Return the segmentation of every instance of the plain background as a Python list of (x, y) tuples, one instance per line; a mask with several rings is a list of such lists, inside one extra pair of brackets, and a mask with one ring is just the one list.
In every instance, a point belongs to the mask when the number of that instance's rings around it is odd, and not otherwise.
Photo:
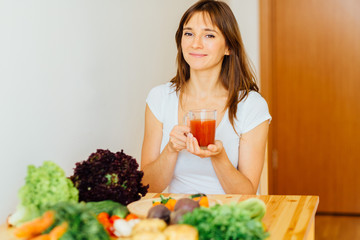
[[(69, 177), (72, 173), (76, 162), (85, 160), (97, 149), (108, 149), (115, 152), (122, 150), (140, 161), (144, 124), (145, 99), (150, 89), (159, 84), (167, 82), (174, 76), (176, 69), (176, 49), (174, 35), (182, 15), (195, 0), (170, 1), (166, 0), (116, 0), (101, 1), (87, 0), (76, 1), (72, 0), (0, 0), (0, 200), (0, 223), (5, 222), (6, 217), (14, 211), (18, 202), (17, 192), (24, 183), (28, 164), (39, 166), (46, 160), (54, 161), (63, 168)], [(227, 1), (234, 12), (238, 21), (246, 49), (257, 71), (259, 63), (259, 46), (258, 1), (236, 0)]]

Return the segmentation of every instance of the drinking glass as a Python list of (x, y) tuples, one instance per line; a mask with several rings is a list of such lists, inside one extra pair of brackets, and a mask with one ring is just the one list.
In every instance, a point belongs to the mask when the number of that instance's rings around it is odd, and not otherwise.
[(187, 124), (190, 128), (190, 131), (192, 134), (197, 140), (199, 145), (202, 149), (206, 149), (209, 144), (214, 144), (215, 139), (216, 123), (216, 110), (201, 109), (199, 110), (191, 110), (186, 114), (185, 119)]

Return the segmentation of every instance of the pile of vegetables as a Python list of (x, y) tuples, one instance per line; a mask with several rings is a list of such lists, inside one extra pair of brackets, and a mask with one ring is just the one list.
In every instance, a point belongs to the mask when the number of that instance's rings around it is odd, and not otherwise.
[(147, 193), (148, 186), (143, 186), (141, 182), (144, 173), (138, 170), (138, 165), (135, 159), (127, 155), (123, 151), (114, 153), (101, 149), (90, 155), (87, 160), (76, 164), (73, 176), (67, 178), (63, 170), (53, 162), (47, 161), (37, 168), (32, 165), (28, 166), (28, 172), (25, 180), (25, 184), (19, 191), (20, 202), (15, 212), (8, 218), (8, 223), (15, 227), (13, 234), (17, 237), (32, 240), (75, 240), (79, 239), (109, 240), (113, 237), (127, 237), (133, 240), (153, 239), (222, 240), (248, 239), (257, 240), (265, 239), (268, 235), (262, 222), (265, 212), (265, 204), (261, 200), (254, 198), (237, 203), (209, 206), (209, 200), (205, 194), (195, 194), (188, 198), (174, 199), (160, 195), (160, 200), (155, 202), (149, 211), (146, 219), (141, 220), (135, 215), (129, 212), (126, 205), (139, 199)]
[(160, 201), (154, 202), (147, 215), (147, 219), (157, 218), (162, 220), (166, 223), (172, 225), (189, 225), (194, 227), (198, 232), (199, 240), (235, 240), (244, 239), (259, 240), (267, 238), (269, 234), (265, 230), (262, 221), (266, 211), (265, 203), (259, 199), (255, 198), (248, 199), (239, 203), (233, 203), (222, 205), (217, 204), (213, 206), (209, 207), (209, 202), (205, 194), (201, 194), (189, 196), (191, 198), (183, 198), (172, 201), (176, 203), (171, 211), (172, 205), (168, 206), (168, 202), (172, 200), (171, 198), (166, 198), (161, 195)]
[(111, 236), (117, 236), (113, 233), (117, 230), (113, 226), (116, 221), (120, 219), (126, 219), (135, 218), (134, 214), (130, 214), (127, 208), (121, 204), (110, 200), (95, 202), (84, 203), (86, 202), (77, 203), (69, 202), (60, 202), (50, 207), (43, 208), (41, 216), (23, 224), (14, 229), (14, 235), (21, 238), (41, 240), (45, 240), (49, 239), (53, 240), (61, 238), (61, 240), (89, 239), (98, 240), (109, 240)]
[(268, 234), (265, 230), (262, 221), (266, 211), (264, 202), (256, 198), (251, 198), (239, 203), (234, 203), (222, 205), (217, 204), (217, 205), (207, 208), (195, 208), (194, 210), (183, 215), (179, 223), (192, 225), (199, 231), (199, 240), (205, 240), (209, 239), (214, 240), (225, 240), (246, 239), (259, 240), (267, 238)]
[(143, 172), (138, 170), (138, 165), (135, 159), (130, 156), (125, 154), (123, 151), (114, 153), (108, 150), (99, 149), (94, 153), (92, 153), (86, 161), (76, 163), (76, 167), (74, 170), (74, 174), (70, 178), (73, 182), (75, 186), (79, 191), (79, 200), (87, 202), (94, 201), (111, 200), (126, 205), (134, 201), (138, 200), (147, 193), (148, 186), (143, 186), (141, 181), (143, 176)]
[(20, 201), (14, 213), (9, 217), (8, 222), (11, 225), (18, 226), (25, 222), (31, 220), (40, 216), (42, 208), (61, 202), (78, 202), (78, 191), (70, 180), (65, 176), (65, 172), (56, 164), (50, 161), (45, 161), (43, 165), (37, 168), (33, 165), (28, 165), (27, 175), (25, 179), (25, 184), (20, 189), (18, 193), (18, 197)]
[(72, 177), (67, 179), (63, 170), (53, 162), (47, 160), (39, 168), (29, 164), (24, 186), (19, 191), (20, 202), (16, 210), (8, 219), (9, 225), (15, 227), (14, 232), (15, 236), (28, 239), (45, 240), (49, 239), (54, 240), (59, 239), (63, 240), (92, 239), (97, 240), (108, 239), (112, 236), (116, 236), (115, 222), (119, 220), (129, 221), (138, 217), (130, 213), (125, 205), (140, 198), (147, 193), (148, 186), (144, 186), (140, 183), (144, 173), (138, 170), (138, 165), (136, 160), (122, 152), (113, 153), (108, 150), (99, 150), (90, 155), (89, 160), (77, 163)]

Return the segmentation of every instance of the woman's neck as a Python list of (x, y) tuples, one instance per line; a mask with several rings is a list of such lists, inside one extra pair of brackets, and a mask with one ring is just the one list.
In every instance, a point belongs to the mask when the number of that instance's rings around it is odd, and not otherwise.
[(222, 84), (219, 78), (220, 72), (218, 71), (197, 71), (191, 70), (190, 73), (190, 78), (186, 85), (186, 93), (187, 95), (196, 96), (196, 98), (205, 98), (210, 96), (214, 97), (219, 96), (226, 94), (226, 90)]

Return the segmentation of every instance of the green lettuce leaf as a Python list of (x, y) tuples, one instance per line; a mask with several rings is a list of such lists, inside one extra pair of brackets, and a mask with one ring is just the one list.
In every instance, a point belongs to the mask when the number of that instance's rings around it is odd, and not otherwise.
[(196, 227), (199, 233), (199, 240), (239, 240), (243, 239), (250, 240), (261, 240), (267, 238), (269, 234), (265, 231), (262, 220), (266, 210), (265, 205), (261, 200), (254, 198), (238, 203), (233, 203), (222, 205), (218, 204), (209, 208), (202, 207), (194, 209), (194, 211), (184, 215), (180, 223), (188, 224)]
[(74, 186), (71, 180), (67, 178), (63, 169), (53, 162), (49, 161), (45, 161), (42, 166), (37, 168), (33, 165), (29, 165), (26, 178), (25, 179), (25, 184), (19, 189), (18, 195), (20, 202), (15, 212), (10, 216), (9, 221), (10, 224), (16, 226), (40, 216), (40, 209), (44, 207), (50, 206), (59, 202), (69, 201), (72, 202), (78, 202), (78, 191)]

